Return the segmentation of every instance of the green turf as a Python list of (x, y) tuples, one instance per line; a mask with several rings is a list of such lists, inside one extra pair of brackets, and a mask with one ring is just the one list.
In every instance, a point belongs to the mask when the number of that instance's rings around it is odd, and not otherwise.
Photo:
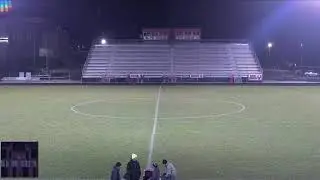
[[(320, 179), (320, 87), (258, 87), (194, 86), (167, 86), (162, 88), (160, 99), (157, 129), (155, 136), (153, 159), (158, 162), (163, 158), (171, 160), (177, 167), (179, 179), (183, 180), (202, 179)], [(154, 86), (111, 86), (97, 87), (65, 86), (61, 87), (55, 86), (0, 86), (0, 140), (38, 140), (40, 144), (40, 178), (107, 178), (112, 166), (116, 161), (120, 161), (124, 164), (128, 161), (131, 153), (137, 153), (143, 167), (145, 168), (149, 151), (149, 145), (153, 127), (158, 87)], [(69, 109), (76, 104), (80, 105), (73, 109), (83, 114), (77, 114)]]

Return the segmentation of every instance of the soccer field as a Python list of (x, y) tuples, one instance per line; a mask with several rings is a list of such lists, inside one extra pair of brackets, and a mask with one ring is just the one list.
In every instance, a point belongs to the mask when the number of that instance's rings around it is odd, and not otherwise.
[(320, 87), (208, 86), (128, 86), (0, 86), (0, 140), (39, 140), (40, 155), (40, 177), (44, 179), (49, 178), (82, 178), (99, 179), (107, 178), (114, 163), (118, 161), (125, 165), (130, 157), (131, 153), (136, 153), (143, 168), (150, 160), (160, 162), (164, 158), (175, 163), (178, 173), (178, 179), (182, 180), (237, 179), (305, 179), (320, 179)]

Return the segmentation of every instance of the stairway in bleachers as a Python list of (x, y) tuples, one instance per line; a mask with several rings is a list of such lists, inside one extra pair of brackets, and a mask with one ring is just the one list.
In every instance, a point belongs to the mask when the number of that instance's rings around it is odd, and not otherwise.
[(202, 77), (230, 77), (235, 76), (247, 77), (252, 74), (262, 74), (261, 66), (249, 44), (210, 42), (176, 42), (171, 44), (167, 43), (153, 42), (136, 42), (134, 43), (123, 43), (104, 45), (95, 45), (90, 52), (83, 70), (83, 78), (101, 78), (106, 77), (119, 78), (123, 78), (129, 75), (143, 75), (148, 78), (159, 78), (165, 75), (179, 77), (197, 76)]
[(238, 75), (245, 77), (251, 74), (262, 74), (262, 70), (259, 61), (256, 56), (254, 52), (248, 44), (230, 44), (230, 51), (231, 55), (234, 59), (236, 64), (237, 72)]
[(113, 50), (109, 47), (101, 45), (94, 45), (89, 53), (86, 63), (83, 68), (82, 75), (83, 78), (100, 78), (104, 77), (109, 69), (109, 68), (111, 57)]

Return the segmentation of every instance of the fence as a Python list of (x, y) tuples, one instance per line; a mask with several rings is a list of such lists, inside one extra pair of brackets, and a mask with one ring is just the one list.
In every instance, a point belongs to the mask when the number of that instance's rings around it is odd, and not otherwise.
[(81, 80), (81, 69), (79, 68), (80, 69), (66, 70), (52, 70), (48, 71), (42, 70), (32, 72), (28, 71), (12, 72), (4, 72), (0, 73), (0, 79), (3, 81), (13, 81), (17, 80), (18, 81), (27, 80), (32, 81), (49, 80), (57, 80), (66, 81), (77, 80)]

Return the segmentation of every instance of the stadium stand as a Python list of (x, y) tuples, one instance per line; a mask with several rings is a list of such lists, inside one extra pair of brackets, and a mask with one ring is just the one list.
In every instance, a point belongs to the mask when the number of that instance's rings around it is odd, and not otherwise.
[(106, 74), (112, 58), (111, 57), (112, 53), (112, 49), (111, 45), (110, 47), (102, 45), (94, 45), (90, 51), (86, 62), (83, 68), (82, 74), (83, 78), (102, 78)]
[(161, 78), (165, 76), (180, 78), (229, 78), (234, 76), (239, 77), (246, 78), (251, 74), (262, 74), (262, 69), (258, 59), (248, 43), (203, 42), (176, 42), (142, 42), (111, 43), (104, 45), (99, 44), (93, 45), (83, 69), (83, 79), (102, 79), (106, 77), (111, 78), (125, 78), (129, 76), (133, 78), (141, 76), (148, 78)]
[(143, 75), (149, 78), (159, 78), (163, 76), (163, 74), (169, 74), (170, 72), (171, 61), (170, 60), (170, 45), (162, 43), (158, 44), (150, 44), (144, 43), (142, 44), (120, 44), (114, 47), (114, 56), (112, 60), (111, 66), (108, 68), (109, 72), (108, 71), (110, 77), (125, 77), (129, 74), (133, 76)]

